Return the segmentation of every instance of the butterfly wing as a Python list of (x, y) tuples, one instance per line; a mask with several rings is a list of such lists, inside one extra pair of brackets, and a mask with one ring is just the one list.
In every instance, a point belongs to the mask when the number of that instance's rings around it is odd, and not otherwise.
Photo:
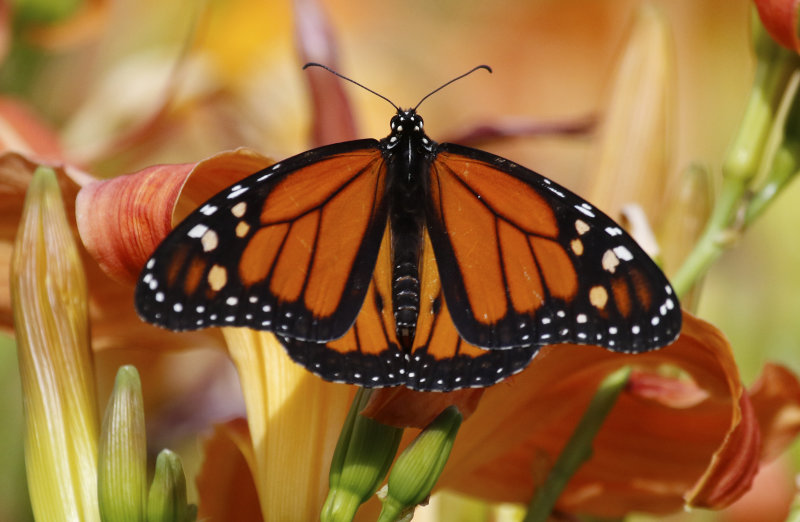
[(437, 267), (429, 239), (426, 233), (421, 267), (420, 310), (413, 350), (410, 355), (403, 352), (397, 339), (394, 314), (391, 305), (390, 233), (387, 229), (382, 242), (374, 274), (363, 305), (352, 329), (342, 338), (324, 343), (312, 342), (278, 336), (291, 358), (316, 374), (328, 380), (355, 384), (366, 387), (406, 386), (419, 391), (446, 391), (467, 387), (479, 387), (491, 385), (523, 369), (536, 353), (536, 347), (501, 350), (483, 350), (467, 343), (456, 332), (443, 297)]
[(425, 233), (421, 266), (420, 309), (412, 352), (409, 361), (406, 386), (423, 391), (445, 391), (468, 387), (482, 387), (492, 385), (525, 368), (537, 351), (538, 347), (517, 347), (504, 350), (485, 350), (467, 342), (459, 333), (454, 325), (446, 299), (442, 291), (442, 282), (429, 235)]
[(628, 234), (607, 216), (575, 194), (536, 173), (490, 153), (452, 144), (441, 144), (430, 170), (430, 196), (427, 209), (427, 222), (447, 304), (457, 331), (466, 342), (489, 349), (568, 342), (599, 345), (618, 351), (640, 352), (669, 344), (680, 332), (681, 315), (676, 297), (663, 273)]
[(254, 174), (216, 195), (180, 223), (158, 247), (140, 275), (135, 298), (137, 310), (144, 320), (178, 331), (213, 326), (240, 326), (273, 331), (292, 338), (325, 341), (343, 336), (351, 327), (367, 294), (387, 217), (385, 198), (386, 166), (376, 140), (359, 140), (314, 149)]
[(367, 387), (378, 387), (402, 385), (405, 381), (406, 356), (399, 347), (391, 302), (391, 279), (390, 238), (387, 227), (382, 239), (377, 261), (363, 304), (353, 326), (343, 337), (327, 342), (314, 342), (278, 336), (292, 359), (326, 380), (349, 383)]

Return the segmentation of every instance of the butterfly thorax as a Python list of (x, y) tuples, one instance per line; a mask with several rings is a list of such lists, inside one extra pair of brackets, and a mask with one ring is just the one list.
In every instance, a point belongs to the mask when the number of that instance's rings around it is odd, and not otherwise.
[(398, 339), (403, 348), (410, 351), (414, 338), (420, 303), (420, 260), (422, 256), (426, 193), (428, 182), (427, 178), (430, 164), (434, 157), (435, 143), (426, 136), (423, 130), (423, 121), (413, 110), (401, 111), (391, 119), (391, 134), (381, 142), (381, 149), (387, 164), (387, 187), (391, 241), (392, 277), (392, 304)]

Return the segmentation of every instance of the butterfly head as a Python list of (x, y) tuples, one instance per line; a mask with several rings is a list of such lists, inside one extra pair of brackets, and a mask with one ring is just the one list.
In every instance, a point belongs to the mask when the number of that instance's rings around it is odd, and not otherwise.
[(432, 152), (435, 143), (427, 137), (424, 131), (424, 123), (422, 118), (418, 115), (414, 109), (398, 109), (397, 113), (393, 116), (390, 122), (391, 133), (384, 141), (386, 149), (392, 149), (397, 145), (401, 143), (412, 144), (412, 148), (421, 153)]
[(415, 133), (419, 134), (424, 133), (423, 128), (423, 119), (416, 113), (414, 109), (399, 109), (396, 115), (392, 118), (390, 123), (392, 134), (404, 135), (405, 134)]

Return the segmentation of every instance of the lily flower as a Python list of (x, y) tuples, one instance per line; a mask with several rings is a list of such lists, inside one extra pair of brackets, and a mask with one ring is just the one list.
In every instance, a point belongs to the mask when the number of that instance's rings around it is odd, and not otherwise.
[[(558, 454), (598, 381), (621, 365), (633, 365), (635, 369), (629, 385), (596, 440), (595, 457), (580, 470), (558, 502), (558, 510), (616, 516), (635, 510), (661, 514), (689, 506), (721, 508), (745, 493), (760, 464), (780, 453), (799, 431), (797, 379), (781, 366), (765, 366), (763, 382), (745, 390), (728, 343), (719, 330), (685, 311), (683, 333), (672, 347), (632, 358), (593, 347), (565, 345), (544, 348), (525, 372), (485, 391), (468, 390), (454, 394), (425, 394), (398, 389), (375, 393), (368, 414), (394, 425), (423, 427), (454, 403), (465, 418), (435, 489), (451, 489), (490, 501), (527, 502)], [(238, 372), (248, 418), (221, 423), (205, 446), (206, 461), (198, 479), (200, 516), (241, 520), (272, 519), (310, 519), (319, 516), (328, 489), (327, 472), (355, 387), (324, 382), (293, 363), (272, 334), (233, 329), (174, 334), (140, 323), (133, 312), (133, 281), (153, 248), (185, 213), (225, 186), (272, 163), (270, 159), (244, 148), (220, 153), (198, 162), (154, 165), (103, 182), (70, 165), (61, 151), (43, 146), (22, 151), (15, 146), (0, 156), (0, 197), (2, 227), (19, 221), (19, 195), (39, 163), (55, 164), (67, 206), (66, 224), (80, 240), (78, 250), (86, 265), (93, 350), (97, 355), (139, 343), (155, 354), (175, 348), (216, 347), (218, 356), (231, 359)], [(666, 157), (670, 81), (660, 82), (656, 98), (630, 96), (642, 105), (657, 104), (654, 118), (625, 133), (630, 139), (660, 140), (656, 158), (643, 154), (638, 163), (617, 169), (620, 153), (604, 156), (604, 172), (629, 176), (632, 172), (655, 171), (649, 187), (633, 186), (625, 202), (648, 190), (651, 203), (673, 182)], [(311, 144), (355, 138), (354, 119), (339, 82), (323, 75), (308, 78), (315, 109)], [(302, 60), (286, 60), (294, 67), (307, 60), (332, 62), (332, 25), (312, 0), (293, 3)], [(663, 49), (648, 70), (631, 50), (633, 66), (621, 67), (626, 76), (643, 80), (645, 90), (672, 74), (657, 14), (643, 13), (642, 40)], [(620, 204), (606, 198), (620, 184), (602, 173), (594, 190), (602, 207), (617, 216)], [(221, 10), (211, 22), (229, 16), (246, 24), (256, 18), (237, 1), (238, 17)], [(603, 147), (639, 147), (604, 130)], [(282, 145), (295, 118), (280, 121), (271, 132)], [(16, 142), (37, 142), (37, 133), (24, 133), (24, 125), (14, 124)], [(240, 74), (248, 69), (235, 52), (236, 59), (216, 63)], [(0, 316), (10, 328), (10, 309), (0, 292)], [(666, 226), (663, 209), (648, 217), (660, 229)], [(155, 131), (165, 128), (150, 121), (138, 128)], [(100, 151), (83, 151), (82, 158), (102, 158)], [(73, 124), (72, 137), (92, 126)], [(606, 130), (627, 118), (612, 119), (608, 116)], [(231, 38), (226, 44), (242, 46), (246, 39)], [(0, 270), (0, 290), (9, 284)], [(413, 433), (409, 432), (401, 446), (409, 447)], [(620, 112), (632, 109), (620, 98)], [(97, 119), (104, 111), (85, 109)]]

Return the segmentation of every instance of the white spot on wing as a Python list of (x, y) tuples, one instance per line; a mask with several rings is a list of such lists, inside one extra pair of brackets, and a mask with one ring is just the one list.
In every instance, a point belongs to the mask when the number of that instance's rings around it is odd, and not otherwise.
[(214, 214), (218, 209), (218, 207), (209, 204), (205, 204), (200, 210), (200, 212), (207, 216), (210, 216)]
[(198, 238), (202, 237), (204, 233), (208, 230), (208, 226), (201, 224), (196, 224), (187, 234), (188, 236), (194, 238)]
[(582, 213), (587, 216), (593, 218), (595, 217), (595, 214), (589, 209), (583, 207), (585, 206), (579, 205), (575, 205), (574, 209), (575, 208)]
[(232, 189), (231, 193), (227, 195), (227, 199), (233, 199), (248, 191), (250, 187), (242, 187), (239, 185), (237, 185), (238, 188)]
[(613, 251), (619, 259), (625, 261), (629, 261), (633, 259), (633, 255), (625, 246), (619, 245), (621, 246), (614, 247)]

